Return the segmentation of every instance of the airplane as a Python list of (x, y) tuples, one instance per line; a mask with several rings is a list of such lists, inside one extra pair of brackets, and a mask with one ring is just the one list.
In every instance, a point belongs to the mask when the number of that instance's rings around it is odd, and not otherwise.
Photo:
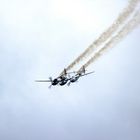
[[(85, 67), (83, 65), (82, 69), (77, 72), (73, 71), (75, 72), (70, 72), (68, 74), (66, 69), (64, 69), (64, 70), (61, 74), (61, 75), (54, 79), (53, 80), (51, 76), (49, 79), (50, 80), (36, 80), (36, 82), (51, 82), (51, 85), (48, 87), (51, 88), (53, 86), (59, 85), (60, 86), (64, 86), (66, 83), (69, 87), (70, 85), (70, 84), (75, 82), (78, 81), (79, 78), (86, 75), (93, 73), (94, 73), (94, 71), (92, 72), (86, 73)], [(76, 74), (74, 76), (70, 76), (71, 73), (72, 73)]]
[(94, 71), (87, 73), (86, 72), (84, 65), (81, 70), (76, 73), (77, 74), (73, 76), (69, 79), (69, 83), (66, 85), (70, 86), (71, 83), (77, 82), (80, 77), (88, 75), (94, 73)]
[(36, 80), (36, 82), (51, 82), (51, 85), (49, 87), (50, 89), (52, 85), (53, 86), (59, 85), (62, 86), (66, 84), (68, 81), (69, 80), (68, 75), (70, 73), (67, 73), (66, 69), (64, 69), (63, 74), (62, 74), (56, 78), (54, 79), (51, 78), (53, 77), (49, 77), (49, 80)]

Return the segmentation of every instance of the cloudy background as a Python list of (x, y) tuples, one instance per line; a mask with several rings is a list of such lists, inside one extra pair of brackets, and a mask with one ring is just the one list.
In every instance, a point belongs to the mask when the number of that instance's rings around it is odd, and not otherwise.
[(35, 83), (34, 79), (44, 79), (50, 76), (56, 76), (70, 63), (112, 23), (120, 12), (127, 4), (127, 0), (51, 0), (0, 0), (0, 139), (3, 140), (140, 140), (140, 53), (139, 43), (140, 29), (137, 28), (112, 50), (104, 55), (95, 63), (89, 67), (89, 70), (95, 70), (95, 74), (80, 79), (79, 82), (69, 87), (55, 87), (50, 90), (48, 88), (48, 83)]

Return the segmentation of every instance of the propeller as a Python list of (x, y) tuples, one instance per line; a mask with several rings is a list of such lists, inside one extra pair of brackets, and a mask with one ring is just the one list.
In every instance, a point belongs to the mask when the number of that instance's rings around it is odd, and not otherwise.
[(71, 82), (70, 82), (66, 85), (70, 86)]
[(51, 89), (52, 85), (51, 85), (47, 88)]
[(49, 77), (50, 81), (52, 82), (53, 81), (52, 77)]

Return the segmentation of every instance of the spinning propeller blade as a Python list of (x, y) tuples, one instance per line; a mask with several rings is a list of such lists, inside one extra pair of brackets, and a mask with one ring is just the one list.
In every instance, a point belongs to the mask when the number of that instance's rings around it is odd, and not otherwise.
[(51, 85), (47, 88), (51, 89), (52, 85)]
[(52, 77), (49, 77), (50, 81), (52, 82), (53, 81)]
[(70, 82), (66, 85), (70, 86), (71, 82)]

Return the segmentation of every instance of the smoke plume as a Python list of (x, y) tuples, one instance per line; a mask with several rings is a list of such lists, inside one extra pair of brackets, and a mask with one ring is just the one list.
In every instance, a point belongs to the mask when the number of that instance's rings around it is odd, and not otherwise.
[[(140, 0), (130, 0), (127, 7), (120, 13), (118, 17), (114, 22), (106, 31), (102, 33), (100, 37), (95, 40), (83, 53), (69, 65), (66, 69), (67, 71), (72, 69), (74, 66), (78, 64), (86, 58), (91, 54), (101, 45), (111, 37), (112, 37), (113, 34), (124, 24), (131, 15), (135, 9), (137, 5)], [(95, 58), (96, 57), (101, 54), (102, 50), (100, 53), (96, 54)], [(91, 62), (89, 61), (90, 62), (86, 64), (87, 67), (90, 63)], [(116, 41), (118, 37), (116, 35)], [(110, 45), (113, 43), (107, 43)], [(120, 34), (122, 34), (121, 31)], [(104, 47), (103, 51), (105, 49)], [(62, 71), (61, 75), (63, 73)]]

